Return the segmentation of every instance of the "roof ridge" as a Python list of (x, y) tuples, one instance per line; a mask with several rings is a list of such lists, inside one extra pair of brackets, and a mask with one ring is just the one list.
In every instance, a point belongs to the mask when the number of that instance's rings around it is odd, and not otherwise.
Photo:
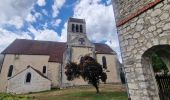
[[(12, 54), (16, 55), (14, 54), (20, 55), (18, 54), (25, 55), (48, 55), (50, 56), (49, 61), (50, 62), (62, 63), (63, 59), (63, 54), (67, 48), (67, 43), (65, 42), (49, 41), (36, 40), (22, 39), (17, 39), (11, 43), (5, 50), (0, 53), (5, 54)], [(116, 54), (116, 53), (111, 47), (104, 43), (94, 43), (95, 47), (95, 49), (96, 53), (101, 54)]]
[(64, 44), (68, 42), (63, 42), (55, 41), (43, 40), (37, 40), (25, 39), (15, 39), (14, 41), (24, 40), (29, 41), (44, 42), (49, 42), (60, 43), (64, 43)]
[(24, 69), (20, 71), (20, 72), (9, 78), (7, 79), (9, 80), (13, 78), (21, 73), (29, 68), (31, 68), (41, 76), (44, 78), (45, 78), (51, 81), (51, 80), (47, 78), (49, 77), (47, 77), (41, 73), (41, 72), (29, 65), (30, 66), (26, 66), (28, 67)]

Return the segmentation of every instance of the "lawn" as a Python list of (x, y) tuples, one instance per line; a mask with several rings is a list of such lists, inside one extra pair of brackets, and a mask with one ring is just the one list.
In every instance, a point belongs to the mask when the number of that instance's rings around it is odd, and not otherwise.
[(13, 95), (5, 93), (0, 93), (0, 100), (31, 100), (33, 99), (28, 99), (28, 97), (16, 95)]
[[(120, 88), (120, 86), (116, 85), (117, 86), (113, 85), (101, 85), (100, 88), (100, 93), (98, 94), (96, 94), (96, 92), (94, 88), (92, 87), (71, 88), (59, 90), (46, 91), (37, 93), (33, 93), (24, 95), (19, 95), (15, 96), (18, 97), (22, 98), (21, 100), (127, 100), (127, 94), (124, 89)], [(19, 100), (21, 99), (6, 99), (9, 100)]]

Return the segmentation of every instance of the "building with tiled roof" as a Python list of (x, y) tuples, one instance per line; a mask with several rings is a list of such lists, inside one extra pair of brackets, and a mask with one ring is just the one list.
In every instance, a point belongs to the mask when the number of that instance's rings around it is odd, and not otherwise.
[(88, 39), (86, 35), (86, 24), (84, 19), (80, 19), (70, 18), (68, 22), (68, 34), (66, 43), (62, 42), (43, 41), (31, 40), (21, 39), (17, 39), (6, 48), (1, 54), (3, 55), (3, 59), (1, 59), (0, 70), (0, 92), (4, 92), (24, 93), (41, 91), (45, 90), (49, 90), (49, 87), (54, 88), (58, 87), (59, 88), (68, 86), (81, 85), (89, 85), (81, 79), (77, 79), (71, 82), (66, 80), (65, 71), (64, 67), (68, 61), (79, 62), (80, 58), (85, 55), (88, 55), (97, 59), (97, 60), (102, 66), (105, 62), (107, 65), (107, 77), (108, 75), (107, 83), (119, 83), (120, 81), (118, 70), (116, 52), (111, 49), (108, 45), (99, 43), (91, 43)]

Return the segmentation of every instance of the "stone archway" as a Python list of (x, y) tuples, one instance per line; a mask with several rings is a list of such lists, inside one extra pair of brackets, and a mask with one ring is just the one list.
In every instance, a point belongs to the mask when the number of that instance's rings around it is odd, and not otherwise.
[[(163, 61), (166, 65), (167, 68), (170, 72), (170, 65), (169, 67), (170, 57), (170, 45), (157, 45), (155, 46), (154, 46), (145, 51), (143, 55), (142, 56), (141, 64), (143, 69), (143, 73), (146, 81), (145, 85), (147, 85), (146, 88), (148, 96), (154, 98), (154, 96), (158, 96), (160, 93), (158, 92), (160, 92), (158, 88), (158, 85), (160, 84), (157, 83), (155, 78), (156, 74), (159, 74), (153, 71), (155, 70), (152, 69), (154, 69), (152, 64), (153, 64), (152, 60), (152, 56), (153, 54), (157, 54)], [(161, 74), (165, 74), (163, 73), (158, 73)]]

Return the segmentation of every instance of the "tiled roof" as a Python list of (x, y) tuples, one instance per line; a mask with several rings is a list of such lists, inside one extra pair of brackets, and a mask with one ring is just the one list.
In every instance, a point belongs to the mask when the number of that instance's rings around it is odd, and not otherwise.
[[(60, 42), (44, 41), (31, 40), (21, 39), (17, 39), (7, 47), (2, 53), (3, 54), (16, 54), (33, 55), (48, 55), (50, 56), (49, 61), (50, 62), (57, 62), (62, 63), (63, 58), (63, 54), (65, 51), (67, 47), (66, 43)], [(116, 54), (110, 47), (105, 44), (97, 43), (95, 43), (95, 45), (96, 53), (101, 54)]]
[(3, 54), (17, 54), (34, 55), (50, 55), (49, 62), (62, 62), (63, 56), (63, 54), (66, 49), (66, 43), (59, 42), (43, 41), (30, 40), (20, 39), (16, 39), (13, 43), (8, 46), (2, 53)]
[(95, 50), (97, 54), (115, 54), (116, 56), (116, 52), (111, 49), (108, 45), (100, 43), (95, 43)]

